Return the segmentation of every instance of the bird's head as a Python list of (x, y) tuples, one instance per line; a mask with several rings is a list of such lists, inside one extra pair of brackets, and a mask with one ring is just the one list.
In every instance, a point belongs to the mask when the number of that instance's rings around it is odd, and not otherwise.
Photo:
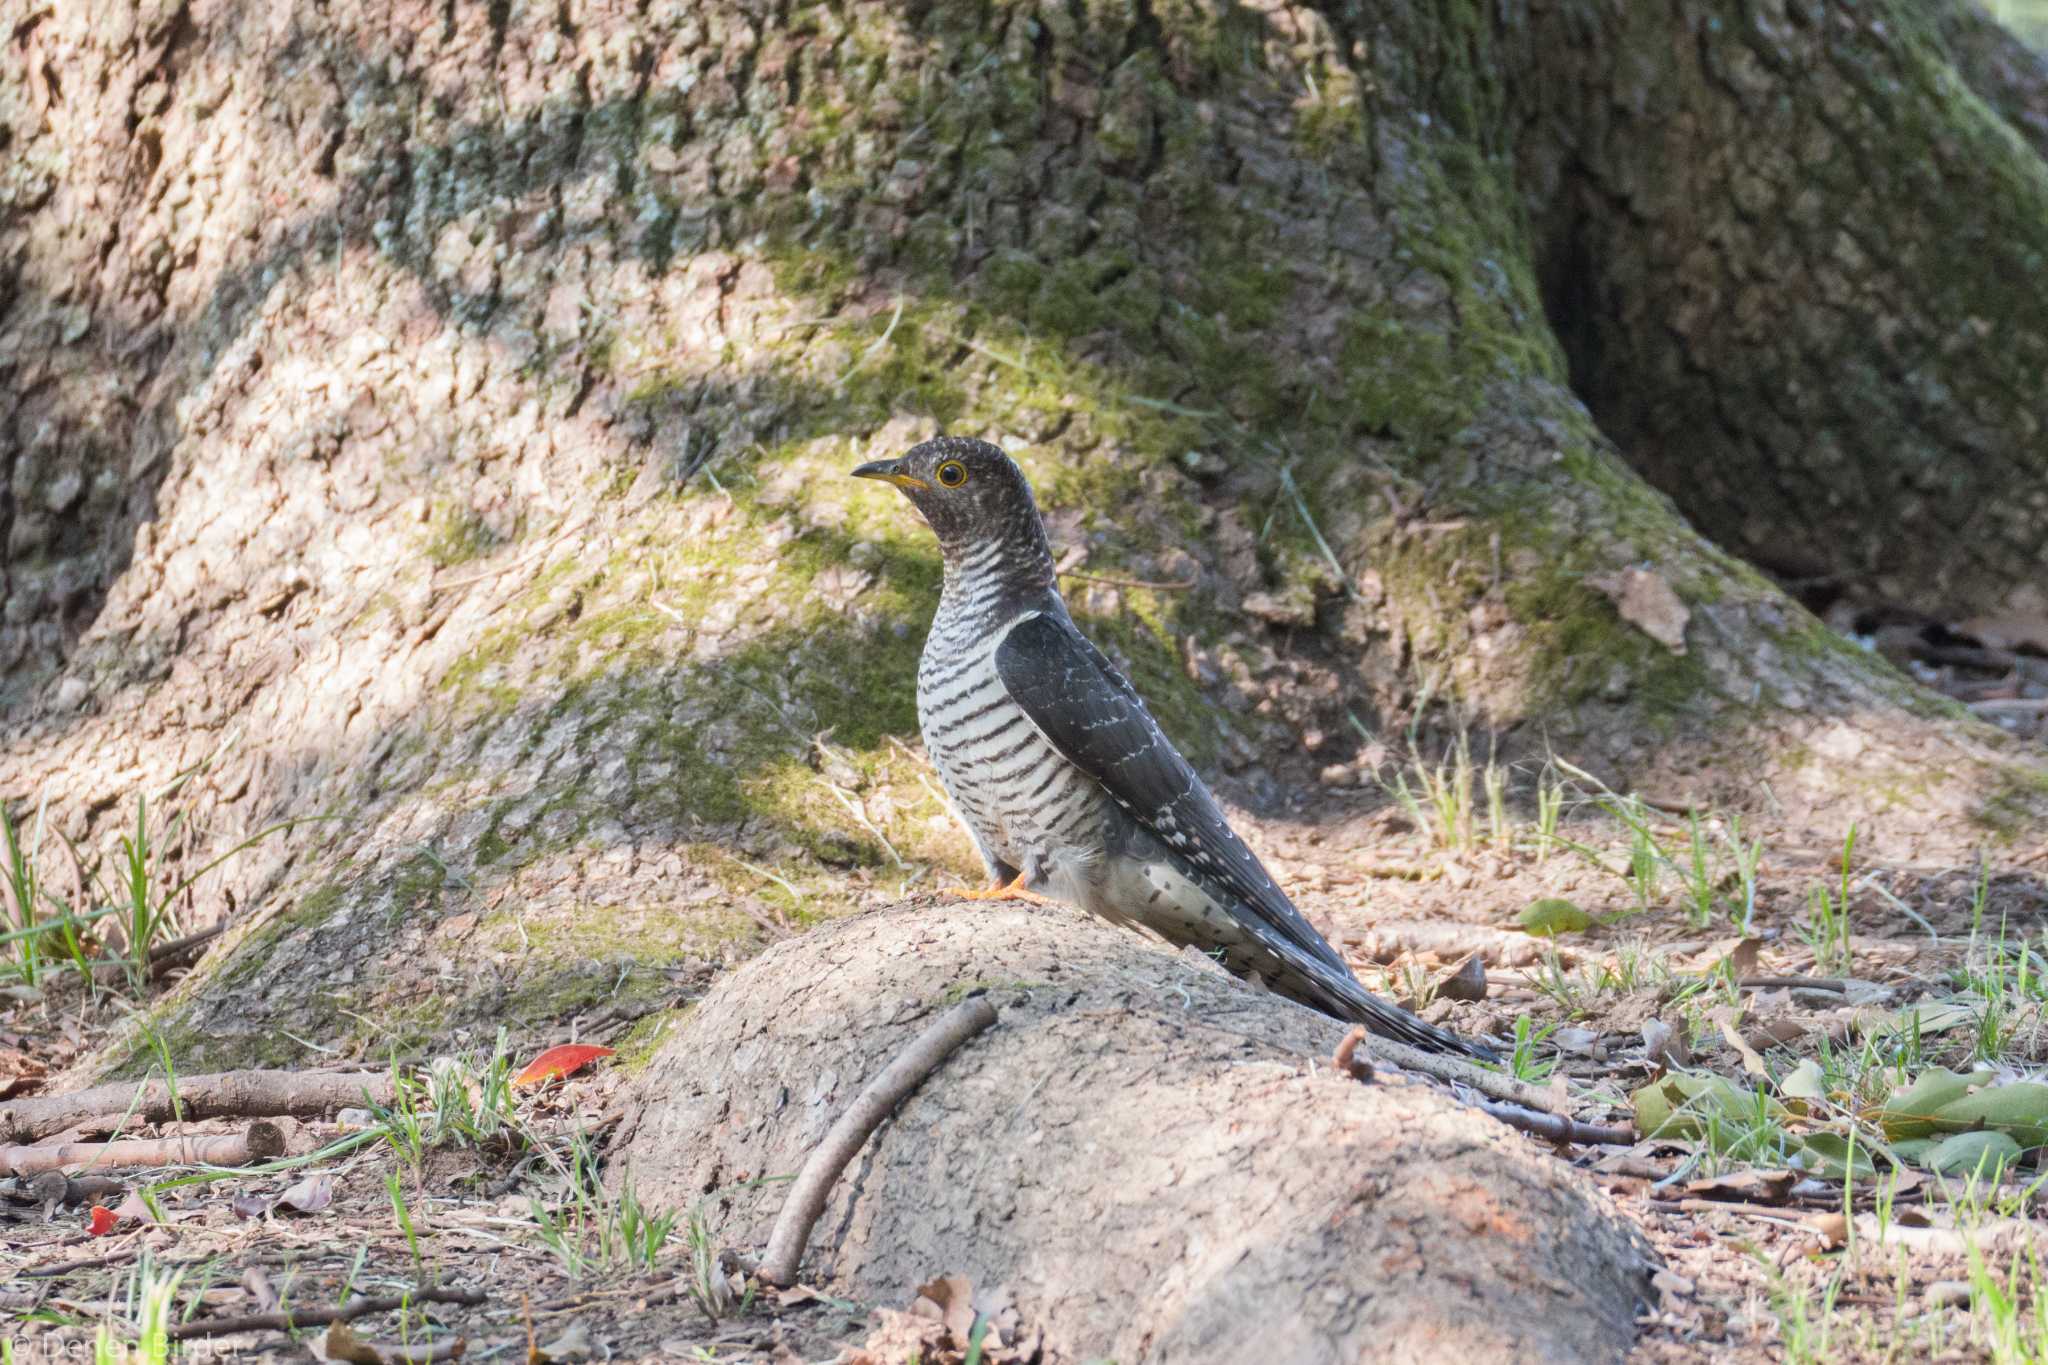
[(867, 463), (851, 471), (854, 477), (874, 478), (895, 484), (926, 519), (949, 557), (970, 547), (991, 541), (1021, 538), (1042, 544), (1043, 532), (1029, 483), (1015, 462), (1001, 449), (981, 440), (942, 436), (917, 445), (897, 459)]

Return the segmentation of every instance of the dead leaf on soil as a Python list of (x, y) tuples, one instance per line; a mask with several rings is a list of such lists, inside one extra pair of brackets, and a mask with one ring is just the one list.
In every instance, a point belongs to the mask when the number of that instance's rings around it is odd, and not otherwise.
[(112, 1211), (116, 1220), (143, 1223), (155, 1222), (156, 1215), (142, 1198), (139, 1191), (131, 1191)]
[(1922, 1001), (1895, 1011), (1874, 1011), (1863, 1021), (1862, 1030), (1865, 1034), (1889, 1032), (1927, 1036), (1948, 1031), (1966, 1024), (1976, 1023), (1979, 1010), (1962, 1000), (1943, 1001)]
[(312, 1214), (326, 1209), (332, 1202), (334, 1181), (331, 1173), (322, 1172), (307, 1176), (280, 1194), (273, 1207), (287, 1208), (301, 1213)]
[(1683, 1188), (1686, 1197), (1730, 1202), (1778, 1205), (1788, 1201), (1793, 1186), (1802, 1178), (1801, 1173), (1787, 1169), (1772, 1171), (1755, 1170), (1741, 1171), (1689, 1181)]
[(1683, 1034), (1661, 1019), (1652, 1019), (1641, 1025), (1647, 1060), (1666, 1070), (1684, 1070), (1692, 1065), (1693, 1057)]
[(307, 1349), (314, 1360), (324, 1362), (344, 1362), (348, 1365), (384, 1365), (383, 1355), (372, 1346), (357, 1337), (345, 1323), (336, 1322), (329, 1325), (325, 1333), (307, 1343)]
[(1760, 1054), (1745, 1041), (1737, 1027), (1737, 1015), (1733, 1007), (1722, 1005), (1708, 1012), (1706, 1018), (1716, 1026), (1724, 1041), (1739, 1054), (1745, 1071), (1758, 1078), (1768, 1080), (1769, 1073)]
[(549, 1362), (572, 1362), (590, 1359), (595, 1354), (587, 1321), (578, 1317), (556, 1338), (537, 1347), (533, 1353), (533, 1365), (545, 1365)]
[(1684, 634), (1690, 615), (1689, 609), (1665, 579), (1653, 571), (1639, 567), (1631, 567), (1617, 573), (1587, 576), (1585, 582), (1614, 601), (1621, 617), (1679, 656), (1686, 653)]
[(532, 1088), (552, 1079), (568, 1076), (597, 1059), (615, 1055), (614, 1048), (586, 1044), (562, 1044), (545, 1050), (514, 1077), (510, 1083), (516, 1089)]
[(1764, 940), (1758, 937), (1745, 937), (1738, 939), (1719, 965), (1719, 969), (1725, 969), (1733, 979), (1738, 980), (1755, 974), (1759, 956)]
[(964, 1275), (949, 1275), (920, 1286), (909, 1311), (916, 1315), (942, 1322), (953, 1339), (964, 1346), (972, 1331), (976, 1315), (971, 1302), (971, 1283)]

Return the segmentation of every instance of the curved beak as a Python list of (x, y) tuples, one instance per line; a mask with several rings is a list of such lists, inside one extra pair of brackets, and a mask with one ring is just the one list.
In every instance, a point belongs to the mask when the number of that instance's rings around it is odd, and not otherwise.
[(889, 482), (903, 489), (928, 489), (930, 484), (902, 471), (899, 461), (878, 461), (864, 464), (851, 471), (851, 477), (871, 478)]

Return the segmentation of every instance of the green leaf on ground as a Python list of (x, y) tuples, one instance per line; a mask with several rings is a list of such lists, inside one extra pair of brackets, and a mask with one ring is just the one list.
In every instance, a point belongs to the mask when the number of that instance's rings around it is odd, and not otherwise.
[(1932, 1068), (1915, 1077), (1911, 1084), (1892, 1093), (1881, 1108), (1878, 1119), (1887, 1137), (1895, 1141), (1924, 1138), (1937, 1131), (1935, 1117), (1943, 1108), (1967, 1095), (1972, 1082), (1972, 1077), (1939, 1068)]
[(1543, 898), (1533, 902), (1519, 915), (1520, 928), (1533, 935), (1551, 937), (1564, 933), (1581, 932), (1591, 927), (1594, 921), (1587, 913), (1573, 902), (1562, 898)]
[(2048, 1083), (2022, 1082), (2009, 1085), (1989, 1087), (1942, 1106), (1935, 1116), (1935, 1131), (1951, 1133), (1981, 1128), (2000, 1130), (2011, 1135), (2024, 1147), (2048, 1145)]
[(1870, 1144), (1860, 1141), (1853, 1142), (1846, 1136), (1831, 1131), (1806, 1135), (1790, 1159), (1790, 1164), (1799, 1169), (1811, 1171), (1831, 1180), (1839, 1180), (1851, 1172), (1858, 1178), (1875, 1176), (1876, 1169)]
[(2021, 1145), (2005, 1132), (1991, 1130), (1981, 1130), (1955, 1134), (1943, 1140), (1925, 1155), (1922, 1164), (1937, 1173), (1965, 1175), (1980, 1174), (1993, 1179), (2007, 1165), (2019, 1160), (2022, 1150)]
[(1811, 1058), (1801, 1060), (1793, 1071), (1778, 1083), (1779, 1094), (1785, 1098), (1806, 1101), (1824, 1101), (1827, 1093), (1824, 1074), (1818, 1062)]
[(1739, 1121), (1751, 1121), (1758, 1117), (1761, 1102), (1765, 1117), (1781, 1122), (1793, 1117), (1783, 1105), (1738, 1087), (1722, 1077), (1709, 1074), (1674, 1072), (1633, 1092), (1632, 1099), (1637, 1129), (1643, 1137), (1696, 1138), (1703, 1134), (1708, 1116)]

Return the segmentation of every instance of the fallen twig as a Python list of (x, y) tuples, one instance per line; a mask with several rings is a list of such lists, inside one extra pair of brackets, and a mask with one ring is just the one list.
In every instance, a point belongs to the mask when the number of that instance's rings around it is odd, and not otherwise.
[(1446, 1055), (1426, 1052), (1406, 1044), (1374, 1035), (1366, 1040), (1375, 1055), (1402, 1068), (1423, 1073), (1453, 1084), (1465, 1086), (1492, 1099), (1551, 1114), (1557, 1113), (1558, 1096), (1503, 1073), (1484, 1070), (1469, 1061)]
[(394, 1086), (389, 1072), (360, 1071), (342, 1072), (251, 1070), (179, 1077), (174, 1108), (170, 1087), (162, 1080), (113, 1083), (63, 1095), (31, 1097), (0, 1102), (0, 1144), (22, 1144), (108, 1114), (127, 1113), (133, 1123), (205, 1118), (314, 1117), (351, 1105), (391, 1103)]
[(109, 1177), (95, 1175), (69, 1176), (60, 1170), (49, 1169), (34, 1177), (27, 1186), (27, 1192), (35, 1203), (44, 1205), (55, 1203), (71, 1206), (92, 1202), (111, 1205), (126, 1194), (126, 1183)]
[(154, 1167), (176, 1165), (244, 1166), (283, 1155), (286, 1145), (283, 1131), (274, 1123), (259, 1119), (240, 1133), (25, 1146), (0, 1147), (0, 1174), (23, 1176), (56, 1171), (66, 1166), (117, 1167)]
[(165, 1333), (170, 1341), (266, 1330), (286, 1330), (351, 1321), (372, 1314), (392, 1311), (427, 1302), (476, 1307), (489, 1302), (481, 1290), (428, 1286), (415, 1289), (407, 1294), (352, 1299), (345, 1305), (285, 1310), (228, 1317), (190, 1320), (169, 1325)]
[(1793, 989), (1810, 989), (1836, 993), (1847, 993), (1847, 983), (1839, 979), (1805, 977), (1796, 975), (1757, 975), (1740, 977), (1736, 983), (1738, 988), (1743, 990), (1788, 988)]
[(958, 1048), (996, 1022), (997, 1010), (986, 998), (977, 996), (959, 1003), (919, 1034), (861, 1091), (806, 1160), (776, 1220), (757, 1274), (765, 1281), (782, 1286), (792, 1286), (811, 1231), (839, 1175), (895, 1106)]
[(1646, 1201), (1646, 1206), (1653, 1211), (1676, 1213), (1722, 1213), (1785, 1222), (1796, 1226), (1800, 1224), (1800, 1208), (1795, 1205), (1772, 1206), (1740, 1201), (1689, 1197), (1675, 1200), (1652, 1199)]
[(1916, 1227), (1893, 1220), (1881, 1220), (1875, 1214), (1862, 1213), (1854, 1219), (1855, 1236), (1874, 1244), (1901, 1246), (1913, 1251), (1962, 1257), (1973, 1250), (1986, 1256), (2020, 1250), (2036, 1243), (2044, 1237), (2037, 1224), (2025, 1219), (1992, 1219), (1967, 1228)]
[(1367, 1031), (1361, 1026), (1353, 1028), (1338, 1045), (1332, 1057), (1332, 1064), (1335, 1069), (1360, 1081), (1371, 1082), (1374, 1074), (1369, 1058), (1362, 1058), (1357, 1055), (1357, 1050), (1367, 1037)]
[(204, 948), (221, 935), (225, 928), (224, 924), (160, 944), (150, 950), (148, 970), (151, 977), (155, 978), (197, 957)]
[(28, 1279), (60, 1278), (75, 1272), (122, 1264), (136, 1256), (141, 1248), (138, 1242), (120, 1250), (95, 1257), (30, 1268), (17, 1272), (21, 1278)]
[(1631, 1145), (1637, 1140), (1633, 1128), (1617, 1128), (1582, 1123), (1566, 1115), (1533, 1111), (1517, 1104), (1480, 1100), (1477, 1107), (1515, 1128), (1555, 1143), (1570, 1143), (1582, 1145)]

